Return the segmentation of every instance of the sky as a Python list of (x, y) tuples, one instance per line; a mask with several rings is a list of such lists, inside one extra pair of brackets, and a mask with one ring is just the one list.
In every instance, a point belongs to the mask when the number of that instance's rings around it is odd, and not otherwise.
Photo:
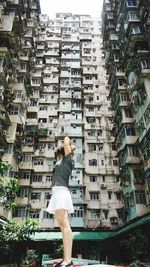
[(43, 14), (47, 14), (50, 18), (54, 18), (56, 13), (67, 12), (75, 14), (87, 14), (97, 18), (101, 16), (101, 12), (103, 3), (103, 0), (40, 0), (41, 8), (41, 13)]

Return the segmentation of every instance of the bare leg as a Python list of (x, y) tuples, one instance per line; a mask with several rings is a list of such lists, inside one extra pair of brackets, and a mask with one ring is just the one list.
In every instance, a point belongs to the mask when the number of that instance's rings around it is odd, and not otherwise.
[(65, 264), (65, 265), (71, 262), (72, 252), (72, 246), (73, 240), (72, 231), (70, 227), (69, 221), (68, 214), (67, 210), (61, 209), (59, 209), (55, 211), (55, 214), (56, 218), (61, 230), (63, 239), (64, 253), (63, 264)]

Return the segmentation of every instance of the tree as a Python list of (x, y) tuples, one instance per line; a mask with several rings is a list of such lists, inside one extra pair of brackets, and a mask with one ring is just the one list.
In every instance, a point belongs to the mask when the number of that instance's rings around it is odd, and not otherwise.
[(15, 178), (6, 179), (5, 174), (9, 167), (7, 163), (3, 162), (0, 162), (0, 205), (7, 209), (14, 209), (12, 208), (16, 207), (15, 200), (15, 198), (19, 189), (19, 184), (17, 179)]
[(12, 258), (15, 244), (17, 244), (22, 241), (25, 241), (30, 240), (30, 235), (35, 232), (38, 228), (38, 223), (35, 221), (28, 219), (25, 223), (21, 224), (17, 223), (15, 220), (9, 221), (9, 222), (2, 225), (1, 224), (0, 233), (0, 237), (1, 235), (0, 242), (0, 258), (4, 256), (10, 256), (10, 262), (12, 262)]
[(122, 248), (125, 249), (130, 256), (131, 261), (140, 260), (141, 260), (146, 256), (147, 252), (148, 242), (147, 238), (142, 232), (139, 228), (132, 233), (129, 233), (127, 237), (119, 242)]
[(24, 266), (34, 266), (37, 258), (38, 256), (36, 253), (36, 251), (32, 249), (28, 249), (26, 252), (26, 253), (22, 260), (21, 265)]

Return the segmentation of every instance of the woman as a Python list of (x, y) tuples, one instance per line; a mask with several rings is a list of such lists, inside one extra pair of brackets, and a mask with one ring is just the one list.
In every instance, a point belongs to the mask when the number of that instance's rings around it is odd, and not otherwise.
[(73, 213), (74, 210), (73, 207), (71, 196), (69, 189), (69, 178), (73, 169), (74, 165), (74, 160), (73, 162), (72, 155), (74, 154), (75, 146), (71, 144), (69, 137), (65, 137), (64, 140), (64, 145), (60, 147), (57, 151), (57, 155), (59, 158), (55, 166), (55, 169), (53, 177), (52, 186), (52, 196), (49, 203), (47, 210), (50, 214), (51, 213), (55, 214), (55, 216), (62, 233), (63, 241), (64, 252), (63, 259), (60, 263), (57, 264), (57, 266), (64, 267), (68, 267), (73, 266), (73, 264), (71, 260), (72, 250), (72, 245), (73, 239), (72, 232), (70, 227), (68, 213)]

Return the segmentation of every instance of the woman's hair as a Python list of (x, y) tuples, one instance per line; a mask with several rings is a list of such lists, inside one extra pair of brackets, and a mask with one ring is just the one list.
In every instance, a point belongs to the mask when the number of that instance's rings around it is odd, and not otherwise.
[(62, 155), (64, 158), (65, 155), (64, 146), (60, 146), (57, 150), (56, 152), (56, 156), (58, 156)]

